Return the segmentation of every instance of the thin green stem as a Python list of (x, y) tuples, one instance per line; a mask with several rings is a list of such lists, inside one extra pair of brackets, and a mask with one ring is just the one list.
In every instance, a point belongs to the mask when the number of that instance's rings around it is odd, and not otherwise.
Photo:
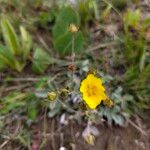
[(72, 57), (71, 55), (72, 59), (72, 63), (74, 63), (75, 55), (74, 50), (74, 46), (75, 38), (73, 34), (72, 39)]
[[(73, 67), (75, 63), (75, 51), (74, 53), (75, 47), (74, 48), (75, 42), (75, 35), (73, 33), (72, 40), (72, 55), (71, 53), (72, 57), (71, 55), (72, 63)], [(74, 78), (74, 68), (72, 71), (72, 82)]]

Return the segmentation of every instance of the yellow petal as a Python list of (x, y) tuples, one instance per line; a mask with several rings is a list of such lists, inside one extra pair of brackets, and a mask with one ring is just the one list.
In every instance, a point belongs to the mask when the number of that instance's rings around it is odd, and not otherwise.
[(105, 93), (105, 89), (102, 84), (102, 80), (94, 75), (95, 74), (88, 74), (86, 78), (81, 82), (80, 91), (82, 94), (83, 95), (83, 99), (89, 107), (89, 108), (94, 109), (101, 103), (101, 101), (106, 99), (107, 97), (107, 95)]

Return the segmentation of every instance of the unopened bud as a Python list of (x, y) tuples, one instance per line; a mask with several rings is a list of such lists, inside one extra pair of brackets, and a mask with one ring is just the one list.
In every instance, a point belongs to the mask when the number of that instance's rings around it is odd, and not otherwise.
[(55, 101), (57, 96), (58, 95), (54, 92), (49, 92), (48, 95), (47, 95), (49, 100), (51, 101)]
[(62, 98), (66, 98), (69, 94), (69, 90), (68, 90), (64, 88), (65, 89), (61, 89), (60, 94), (61, 99)]
[(78, 31), (78, 27), (74, 24), (70, 24), (69, 27), (69, 31), (73, 33), (77, 32)]
[(95, 139), (94, 135), (90, 134), (85, 137), (84, 138), (87, 143), (91, 145), (94, 145)]
[(109, 107), (112, 107), (114, 104), (112, 100), (108, 98), (107, 99), (103, 101), (103, 104)]

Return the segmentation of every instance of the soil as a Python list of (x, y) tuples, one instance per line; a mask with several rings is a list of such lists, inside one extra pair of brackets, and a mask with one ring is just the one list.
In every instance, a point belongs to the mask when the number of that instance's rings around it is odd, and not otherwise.
[[(143, 134), (133, 126), (134, 125), (129, 124), (125, 127), (113, 126), (109, 126), (105, 123), (100, 123), (99, 125), (95, 125), (95, 127), (99, 130), (99, 134), (95, 139), (95, 141), (94, 146), (89, 144), (83, 139), (82, 134), (87, 124), (83, 122), (79, 124), (74, 120), (70, 120), (67, 125), (61, 125), (59, 122), (59, 117), (57, 117), (53, 119), (43, 119), (43, 116), (39, 121), (39, 122), (33, 124), (29, 127), (26, 126), (24, 121), (20, 121), (20, 129), (18, 128), (16, 123), (12, 125), (12, 124), (6, 126), (5, 130), (7, 130), (12, 136), (11, 132), (12, 132), (13, 136), (18, 129), (18, 134), (22, 132), (23, 126), (28, 130), (24, 130), (24, 131), (26, 135), (30, 134), (32, 138), (27, 138), (25, 139), (30, 139), (31, 144), (28, 144), (32, 146), (25, 147), (25, 144), (14, 138), (15, 139), (9, 140), (5, 139), (0, 139), (0, 145), (5, 144), (2, 149), (3, 150), (150, 150), (150, 136), (149, 132), (150, 122), (149, 117), (145, 120), (143, 120), (139, 123), (143, 126), (139, 127), (147, 134)], [(134, 124), (138, 122), (132, 119), (134, 123)], [(138, 124), (135, 125), (139, 126)], [(65, 149), (62, 148), (65, 147)], [(16, 136), (17, 138), (17, 133)]]
[[(108, 126), (105, 124), (101, 124), (97, 126), (96, 126), (99, 131), (99, 135), (95, 140), (94, 146), (90, 145), (86, 143), (82, 136), (82, 133), (85, 128), (85, 126), (84, 125), (80, 125), (74, 121), (72, 121), (67, 125), (61, 125), (54, 119), (47, 121), (47, 130), (45, 135), (45, 139), (43, 136), (43, 139), (38, 139), (38, 137), (41, 137), (40, 132), (44, 133), (43, 132), (43, 124), (42, 127), (40, 122), (39, 126), (40, 125), (37, 129), (37, 125), (31, 127), (32, 130), (36, 129), (38, 134), (33, 137), (34, 141), (33, 139), (32, 148), (38, 146), (38, 142), (41, 145), (42, 142), (45, 141), (44, 145), (42, 149), (45, 150), (59, 150), (61, 146), (67, 148), (64, 150), (150, 150), (150, 135), (147, 133), (144, 135), (137, 130), (136, 128), (129, 124), (127, 127), (112, 127)], [(143, 126), (145, 126), (145, 128), (148, 132), (148, 130), (150, 126), (150, 121), (145, 121), (147, 122), (143, 122)], [(34, 150), (38, 150), (38, 148), (37, 149), (32, 149)], [(41, 128), (40, 130), (38, 129)]]

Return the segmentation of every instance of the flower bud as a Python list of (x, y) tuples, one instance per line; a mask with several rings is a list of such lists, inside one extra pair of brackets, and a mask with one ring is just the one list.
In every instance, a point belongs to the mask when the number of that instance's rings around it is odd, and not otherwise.
[(90, 134), (85, 137), (84, 138), (87, 143), (91, 145), (94, 145), (95, 138), (94, 135)]
[(69, 93), (69, 92), (66, 88), (62, 88), (64, 89), (61, 89), (60, 93), (60, 97), (63, 98), (64, 98), (68, 97)]
[(69, 29), (68, 30), (73, 33), (77, 32), (78, 31), (78, 27), (74, 24), (70, 24), (69, 27)]
[(103, 104), (109, 107), (112, 107), (114, 104), (112, 100), (108, 98), (105, 100), (103, 100)]
[(55, 101), (57, 96), (58, 95), (54, 92), (48, 92), (48, 95), (47, 96), (50, 101)]

